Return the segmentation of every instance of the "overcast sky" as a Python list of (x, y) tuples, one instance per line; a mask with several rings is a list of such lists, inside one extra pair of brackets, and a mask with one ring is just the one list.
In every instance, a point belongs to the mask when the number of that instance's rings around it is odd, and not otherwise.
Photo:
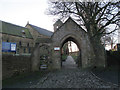
[(53, 26), (54, 22), (53, 22), (55, 17), (48, 15), (45, 14), (46, 10), (48, 7), (48, 0), (0, 0), (0, 20), (4, 21), (18, 25), (22, 26), (24, 27), (27, 23), (29, 20), (29, 23), (35, 25), (39, 27), (44, 28), (48, 30), (53, 31)]
[[(48, 30), (53, 31), (53, 26), (55, 17), (48, 15), (45, 14), (46, 10), (48, 7), (48, 0), (0, 0), (0, 20), (4, 21), (18, 25), (22, 26), (24, 27), (27, 23), (29, 20), (29, 23), (40, 27), (43, 28), (47, 29)], [(77, 50), (77, 46), (74, 44), (72, 44), (72, 46), (73, 48), (74, 46), (73, 51), (75, 50), (75, 51)]]
[(48, 5), (47, 0), (0, 0), (0, 20), (15, 24), (17, 25), (24, 26), (28, 23), (26, 22), (29, 21), (29, 23), (40, 27), (43, 28), (47, 29), (51, 31), (53, 31), (53, 16), (49, 16), (45, 14), (45, 12), (48, 7)]

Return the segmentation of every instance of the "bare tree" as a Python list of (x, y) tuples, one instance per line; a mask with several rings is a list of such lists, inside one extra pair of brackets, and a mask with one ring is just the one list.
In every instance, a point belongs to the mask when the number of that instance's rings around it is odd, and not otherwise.
[[(96, 2), (93, 0), (91, 1), (93, 2), (81, 2), (78, 0), (79, 2), (63, 2), (64, 0), (57, 2), (51, 2), (50, 5), (49, 10), (49, 14), (54, 15), (60, 16), (61, 19), (63, 19), (70, 16), (77, 22), (78, 22), (80, 26), (83, 30), (87, 31), (88, 34), (90, 38), (91, 43), (93, 46), (94, 51), (96, 56), (96, 59), (100, 59), (100, 53), (104, 58), (104, 50), (102, 45), (101, 44), (101, 37), (102, 37), (107, 34), (110, 34), (115, 31), (119, 29), (120, 25), (119, 20), (120, 22), (120, 1), (118, 0), (113, 0), (110, 2)], [(113, 27), (110, 29), (110, 25), (111, 25), (114, 24), (114, 29), (112, 29)]]
[(112, 37), (116, 35), (111, 34), (113, 35), (109, 34), (111, 35), (106, 34), (108, 35), (104, 35), (101, 39), (102, 45), (103, 43), (104, 47), (109, 47), (109, 49), (112, 49), (113, 47), (113, 45), (115, 45), (117, 41), (116, 38), (117, 37)]

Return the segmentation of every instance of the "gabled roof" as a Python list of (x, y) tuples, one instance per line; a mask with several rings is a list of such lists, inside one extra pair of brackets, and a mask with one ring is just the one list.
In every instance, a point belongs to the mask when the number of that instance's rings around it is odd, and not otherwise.
[[(86, 32), (82, 27), (81, 29), (80, 25), (76, 22), (70, 17), (62, 24), (61, 23), (61, 27), (60, 25), (54, 33), (55, 33), (59, 30), (61, 30), (59, 29), (67, 23), (67, 22), (71, 21), (75, 23), (80, 29), (86, 33)], [(53, 33), (52, 37), (54, 35)]]
[(29, 25), (35, 30), (39, 33), (46, 36), (51, 37), (53, 33), (53, 32), (47, 30), (34, 25), (28, 24)]
[(78, 26), (84, 31), (86, 32), (86, 31), (82, 29), (78, 23), (74, 21), (70, 16), (58, 29), (59, 29), (65, 24), (69, 21), (71, 20), (73, 22)]
[(0, 31), (1, 33), (13, 35), (21, 37), (23, 37), (23, 32), (22, 34), (23, 30), (25, 32), (24, 36), (26, 37), (24, 38), (31, 38), (32, 39), (33, 38), (29, 31), (30, 30), (24, 27), (13, 24), (7, 22), (1, 21), (2, 23), (2, 31)]

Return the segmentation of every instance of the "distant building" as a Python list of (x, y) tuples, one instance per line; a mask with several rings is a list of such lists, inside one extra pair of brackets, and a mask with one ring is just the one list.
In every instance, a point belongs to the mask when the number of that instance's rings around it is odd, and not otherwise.
[[(33, 37), (34, 41), (34, 46), (36, 42), (37, 43), (40, 39), (44, 40), (46, 40), (50, 39), (53, 33), (53, 32), (47, 30), (34, 25), (27, 23), (26, 28), (28, 28)], [(39, 43), (41, 43), (40, 41)], [(46, 38), (47, 39), (45, 39), (45, 38)]]
[(32, 51), (34, 46), (34, 42), (33, 38), (31, 34), (27, 28), (12, 24), (7, 22), (1, 21), (0, 22), (0, 33), (2, 36), (2, 42), (5, 42), (16, 43), (17, 47), (16, 45), (16, 51), (14, 52), (2, 52), (5, 53), (9, 53), (20, 54), (24, 54), (29, 53), (29, 55)]
[(118, 39), (117, 50), (120, 51), (120, 28), (118, 31)]
[(118, 31), (118, 44), (120, 44), (120, 28)]
[(31, 24), (27, 23), (28, 24), (24, 27), (12, 24), (7, 22), (1, 21), (0, 22), (0, 35), (2, 35), (2, 40), (3, 44), (5, 41), (5, 43), (7, 42), (12, 43), (16, 43), (17, 47), (16, 45), (16, 51), (14, 52), (2, 52), (5, 53), (22, 54), (28, 54), (28, 53), (30, 54), (33, 50), (34, 47), (37, 42), (42, 43), (42, 42), (46, 42), (47, 39), (47, 42), (51, 42), (51, 40), (50, 39), (53, 33), (53, 32), (47, 30)]

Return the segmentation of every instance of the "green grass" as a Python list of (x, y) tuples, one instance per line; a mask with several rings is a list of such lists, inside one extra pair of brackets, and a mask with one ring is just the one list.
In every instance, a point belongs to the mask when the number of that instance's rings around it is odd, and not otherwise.
[[(63, 61), (67, 59), (68, 55), (63, 54), (62, 57), (62, 59)], [(71, 55), (74, 60), (76, 61), (77, 57), (78, 56), (72, 55)]]
[(62, 57), (63, 62), (65, 60), (66, 60), (68, 55), (63, 54)]
[(77, 56), (73, 55), (71, 55), (74, 60), (78, 59), (77, 58)]

